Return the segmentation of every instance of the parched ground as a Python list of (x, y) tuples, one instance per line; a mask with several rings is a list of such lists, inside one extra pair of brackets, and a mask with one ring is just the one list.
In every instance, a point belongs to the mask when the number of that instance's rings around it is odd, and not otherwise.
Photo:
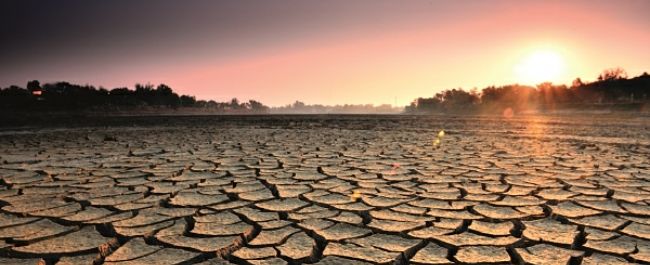
[(448, 264), (452, 263), (547, 264), (621, 264), (650, 262), (650, 117), (601, 117), (539, 116), (508, 119), (484, 117), (345, 116), (250, 116), (244, 117), (130, 117), (52, 122), (46, 127), (0, 128), (0, 264), (305, 264)]

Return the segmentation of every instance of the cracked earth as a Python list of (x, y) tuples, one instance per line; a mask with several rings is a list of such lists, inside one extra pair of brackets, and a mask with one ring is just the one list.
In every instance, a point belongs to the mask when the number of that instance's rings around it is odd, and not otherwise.
[(338, 116), (273, 116), (248, 118), (204, 117), (106, 119), (104, 125), (30, 128), (7, 128), (0, 130), (0, 264), (334, 264), (622, 264), (650, 262), (650, 119), (646, 117), (529, 117), (508, 119), (481, 117)]

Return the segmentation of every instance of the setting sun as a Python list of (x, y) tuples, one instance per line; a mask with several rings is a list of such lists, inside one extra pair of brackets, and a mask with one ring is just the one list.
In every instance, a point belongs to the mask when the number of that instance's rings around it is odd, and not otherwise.
[(545, 82), (557, 82), (565, 72), (566, 66), (564, 59), (559, 53), (551, 50), (540, 50), (532, 53), (523, 58), (519, 64), (515, 66), (515, 72), (518, 82), (525, 84), (533, 85)]

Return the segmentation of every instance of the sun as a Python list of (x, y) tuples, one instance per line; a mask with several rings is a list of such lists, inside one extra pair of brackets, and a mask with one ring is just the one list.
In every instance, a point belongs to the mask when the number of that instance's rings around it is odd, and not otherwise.
[(558, 82), (561, 77), (565, 72), (566, 66), (564, 59), (559, 53), (552, 50), (538, 50), (531, 53), (521, 60), (520, 63), (515, 66), (514, 70), (519, 83), (531, 85), (535, 85), (544, 82)]

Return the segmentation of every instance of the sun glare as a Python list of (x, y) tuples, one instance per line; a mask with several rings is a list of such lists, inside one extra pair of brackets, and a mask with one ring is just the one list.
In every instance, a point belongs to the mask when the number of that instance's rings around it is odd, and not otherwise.
[(566, 68), (564, 60), (561, 55), (556, 52), (549, 50), (542, 50), (540, 51), (536, 51), (530, 54), (522, 60), (519, 64), (515, 66), (515, 73), (519, 82), (523, 84), (535, 85), (544, 82), (558, 82), (560, 78), (564, 73)]

